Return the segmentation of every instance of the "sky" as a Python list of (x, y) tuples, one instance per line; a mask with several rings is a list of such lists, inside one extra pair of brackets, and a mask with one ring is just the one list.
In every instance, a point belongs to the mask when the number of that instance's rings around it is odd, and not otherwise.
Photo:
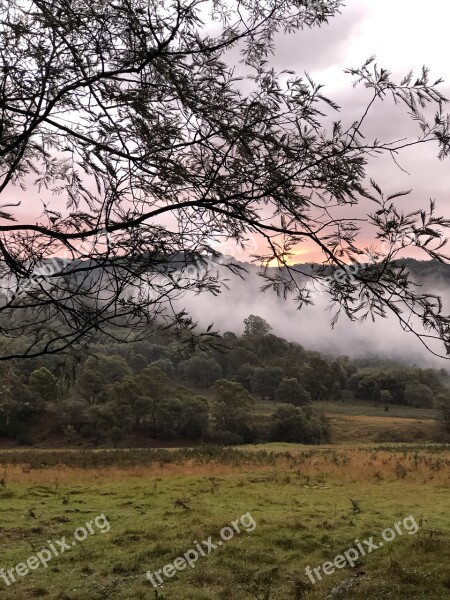
[[(450, 2), (446, 0), (430, 0), (425, 4), (416, 0), (348, 0), (339, 15), (330, 20), (328, 25), (299, 32), (291, 36), (279, 35), (276, 41), (276, 51), (273, 61), (277, 69), (291, 69), (299, 73), (308, 72), (316, 83), (325, 84), (324, 92), (342, 107), (340, 118), (350, 125), (361, 113), (369, 94), (366, 90), (352, 87), (352, 77), (343, 71), (349, 67), (360, 67), (371, 55), (376, 55), (378, 65), (389, 70), (399, 80), (412, 69), (419, 74), (423, 64), (430, 68), (432, 81), (443, 77), (442, 92), (450, 98), (450, 66), (447, 53), (448, 25), (450, 21)], [(401, 156), (400, 165), (407, 173), (400, 170), (390, 158), (378, 159), (370, 164), (369, 175), (379, 183), (383, 190), (390, 193), (405, 189), (413, 189), (411, 196), (399, 201), (406, 211), (427, 207), (430, 199), (436, 199), (439, 212), (450, 217), (450, 162), (437, 160), (437, 146), (429, 145), (406, 152)], [(407, 134), (416, 136), (416, 128), (405, 115), (405, 109), (398, 109), (389, 101), (377, 105), (366, 130), (369, 137), (391, 139)], [(300, 247), (297, 262), (320, 260), (320, 253), (312, 248)], [(351, 208), (353, 217), (361, 217), (367, 212), (368, 205), (364, 204), (358, 209)], [(371, 232), (367, 229), (362, 232), (362, 246), (373, 242)]]
[(448, 62), (445, 50), (450, 14), (450, 4), (445, 0), (428, 0), (425, 6), (423, 1), (413, 0), (347, 0), (345, 7), (341, 9), (341, 14), (331, 19), (329, 25), (305, 31), (290, 37), (296, 47), (298, 43), (298, 53), (292, 52), (293, 45), (284, 43), (286, 36), (278, 51), (278, 59), (285, 64), (289, 62), (300, 71), (302, 67), (314, 74), (323, 75), (323, 79), (339, 88), (346, 83), (345, 78), (341, 73), (345, 67), (357, 65), (373, 54), (376, 54), (380, 64), (388, 67), (395, 73), (400, 74), (411, 68), (420, 68), (424, 63), (442, 73), (448, 70)]
[[(341, 115), (333, 114), (332, 119), (340, 118), (347, 126), (361, 115), (370, 93), (366, 90), (352, 88), (352, 77), (344, 73), (344, 68), (361, 66), (369, 56), (376, 55), (378, 64), (389, 69), (399, 79), (411, 69), (419, 71), (424, 63), (430, 67), (433, 80), (442, 77), (445, 81), (441, 90), (450, 96), (450, 68), (446, 53), (450, 5), (449, 0), (428, 0), (426, 6), (417, 0), (348, 0), (339, 14), (331, 19), (328, 25), (303, 30), (294, 34), (277, 36), (275, 56), (269, 59), (277, 70), (291, 69), (300, 75), (307, 71), (316, 82), (325, 84), (324, 92), (342, 106)], [(412, 195), (399, 201), (406, 211), (427, 207), (430, 198), (436, 199), (439, 210), (450, 217), (450, 161), (440, 162), (436, 156), (436, 147), (422, 147), (403, 153), (400, 163), (407, 173), (400, 170), (390, 158), (376, 160), (370, 166), (369, 175), (378, 181), (383, 190), (389, 193), (412, 188)], [(367, 125), (368, 137), (390, 139), (417, 131), (405, 116), (405, 111), (394, 107), (390, 101), (377, 106)], [(15, 187), (11, 195), (6, 193), (6, 201), (22, 201), (22, 205), (13, 211), (22, 222), (39, 220), (43, 207), (43, 195), (31, 186), (25, 192)], [(321, 261), (320, 251), (307, 245), (298, 246), (293, 262)], [(363, 205), (347, 209), (347, 214), (339, 216), (364, 217), (373, 206)], [(366, 227), (362, 232), (360, 246), (369, 246), (373, 241), (373, 232)], [(242, 254), (236, 248), (237, 258), (248, 258), (249, 252)]]

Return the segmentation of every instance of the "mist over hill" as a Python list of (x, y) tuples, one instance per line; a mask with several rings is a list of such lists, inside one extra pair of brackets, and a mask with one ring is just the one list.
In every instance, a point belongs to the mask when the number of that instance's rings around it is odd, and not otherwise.
[[(220, 268), (221, 281), (226, 280), (227, 287), (217, 297), (210, 294), (186, 294), (181, 302), (203, 329), (212, 322), (220, 332), (233, 331), (239, 334), (243, 332), (243, 319), (251, 313), (259, 315), (270, 323), (275, 334), (303, 345), (307, 348), (330, 354), (363, 357), (381, 356), (403, 361), (409, 364), (448, 368), (450, 362), (433, 356), (413, 334), (403, 331), (394, 314), (385, 319), (379, 318), (362, 322), (353, 322), (342, 312), (334, 329), (329, 324), (338, 307), (330, 304), (330, 299), (327, 293), (314, 293), (314, 306), (304, 306), (299, 311), (293, 298), (284, 299), (271, 290), (261, 291), (264, 280), (257, 274), (261, 269), (254, 264), (240, 263), (247, 271), (244, 280), (230, 274), (225, 267)], [(434, 261), (420, 261), (412, 259), (401, 260), (411, 273), (413, 280), (421, 285), (424, 292), (436, 293), (442, 297), (445, 308), (448, 301), (450, 286), (450, 266)], [(301, 268), (305, 272), (312, 271), (313, 265), (302, 264)], [(442, 349), (436, 343), (432, 348), (442, 353)]]
[[(203, 331), (213, 322), (214, 329), (222, 333), (232, 331), (240, 335), (243, 331), (243, 321), (250, 314), (260, 315), (271, 325), (275, 334), (288, 340), (302, 344), (305, 348), (336, 356), (347, 355), (353, 358), (364, 358), (381, 357), (423, 367), (450, 368), (450, 361), (433, 356), (415, 335), (404, 331), (394, 315), (373, 321), (369, 318), (362, 322), (351, 321), (343, 311), (333, 329), (330, 324), (333, 316), (340, 307), (330, 303), (330, 296), (322, 290), (311, 288), (314, 306), (304, 306), (299, 310), (294, 297), (280, 298), (271, 288), (263, 293), (261, 289), (265, 281), (259, 274), (262, 268), (252, 263), (237, 261), (238, 265), (243, 268), (242, 278), (230, 272), (224, 264), (218, 266), (207, 260), (198, 269), (209, 269), (209, 274), (213, 276), (218, 272), (220, 282), (225, 284), (220, 294), (186, 292), (173, 302), (178, 310), (185, 309)], [(410, 272), (413, 280), (422, 287), (423, 292), (437, 294), (442, 298), (445, 312), (449, 310), (450, 266), (433, 260), (423, 261), (403, 258), (402, 263)], [(79, 261), (57, 265), (79, 286), (85, 286), (100, 298), (114, 288), (114, 280), (120, 267), (119, 263), (115, 269), (97, 267), (85, 274)], [(174, 257), (172, 268), (176, 270), (189, 263), (185, 256)], [(319, 266), (311, 264), (300, 264), (299, 268), (306, 276)], [(439, 344), (433, 344), (433, 351), (442, 354), (443, 350)], [(282, 273), (283, 269), (273, 267), (268, 269), (273, 273)], [(417, 322), (416, 326), (419, 331), (422, 325)]]

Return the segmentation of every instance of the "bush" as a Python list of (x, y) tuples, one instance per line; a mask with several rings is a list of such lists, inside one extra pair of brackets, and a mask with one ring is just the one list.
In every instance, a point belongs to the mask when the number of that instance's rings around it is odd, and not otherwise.
[(273, 414), (271, 421), (271, 441), (302, 443), (320, 443), (329, 440), (330, 431), (328, 422), (325, 417), (312, 409), (304, 409), (288, 404), (284, 404), (279, 406)]

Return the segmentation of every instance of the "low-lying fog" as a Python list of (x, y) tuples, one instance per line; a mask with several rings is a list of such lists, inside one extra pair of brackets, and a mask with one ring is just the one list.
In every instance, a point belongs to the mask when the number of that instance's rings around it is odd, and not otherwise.
[[(215, 328), (221, 332), (230, 331), (240, 334), (243, 330), (243, 320), (250, 314), (255, 314), (264, 318), (272, 327), (275, 334), (301, 344), (306, 348), (332, 354), (359, 357), (380, 355), (424, 366), (450, 368), (450, 361), (435, 357), (429, 353), (414, 334), (403, 331), (395, 315), (390, 315), (387, 319), (377, 318), (375, 322), (369, 319), (363, 322), (353, 322), (342, 312), (333, 330), (330, 325), (331, 319), (336, 310), (336, 305), (329, 311), (329, 296), (325, 293), (315, 295), (315, 305), (297, 309), (293, 298), (284, 299), (279, 297), (271, 290), (264, 292), (260, 291), (263, 280), (252, 267), (243, 280), (227, 272), (229, 290), (225, 289), (217, 296), (207, 293), (196, 295), (186, 295), (183, 300), (184, 306), (202, 328), (214, 322)], [(442, 345), (434, 343), (432, 347), (437, 353), (443, 353)], [(448, 292), (440, 290), (440, 295), (448, 297)], [(423, 332), (420, 322), (416, 327)], [(426, 291), (432, 291), (426, 286)]]

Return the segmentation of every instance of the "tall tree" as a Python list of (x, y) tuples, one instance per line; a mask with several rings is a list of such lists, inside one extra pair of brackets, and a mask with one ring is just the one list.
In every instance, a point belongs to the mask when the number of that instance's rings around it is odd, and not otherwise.
[(195, 355), (189, 359), (180, 363), (178, 370), (180, 375), (188, 379), (197, 386), (207, 388), (211, 386), (214, 382), (220, 378), (221, 374), (221, 370), (220, 366), (214, 358)]
[(239, 383), (226, 380), (220, 380), (215, 382), (213, 388), (214, 402), (212, 413), (216, 431), (220, 433), (228, 432), (240, 436), (244, 439), (250, 432), (251, 418), (250, 409), (254, 403), (253, 399), (245, 388)]
[(272, 327), (261, 317), (251, 314), (244, 321), (245, 328), (244, 329), (244, 335), (249, 336), (264, 336), (271, 331)]
[[(435, 141), (440, 158), (449, 155), (450, 123), (437, 82), (431, 82), (426, 69), (415, 79), (409, 74), (398, 84), (371, 59), (349, 74), (368, 91), (367, 105), (347, 125), (323, 115), (338, 108), (310, 78), (273, 70), (269, 60), (275, 34), (323, 24), (343, 5), (342, 0), (189, 0), (119, 0), (109, 3), (99, 0), (0, 0), (2, 16), (0, 27), (0, 276), (3, 295), (0, 305), (0, 332), (23, 341), (19, 349), (10, 341), (2, 349), (0, 358), (60, 352), (89, 342), (101, 332), (121, 340), (144, 337), (163, 324), (190, 332), (194, 322), (173, 302), (187, 290), (219, 292), (224, 281), (213, 265), (221, 260), (220, 243), (230, 239), (246, 247), (251, 238), (260, 237), (260, 261), (265, 265), (276, 259), (286, 270), (275, 275), (263, 271), (266, 285), (285, 295), (293, 293), (299, 306), (311, 302), (310, 281), (327, 279), (327, 290), (334, 302), (354, 320), (393, 311), (406, 329), (411, 329), (410, 313), (420, 318), (428, 333), (415, 332), (426, 345), (432, 337), (443, 340), (446, 352), (450, 352), (450, 321), (437, 297), (415, 289), (406, 270), (394, 261), (399, 251), (414, 244), (425, 256), (446, 260), (442, 248), (449, 222), (436, 215), (433, 202), (427, 210), (403, 214), (394, 201), (405, 192), (383, 192), (374, 181), (370, 187), (368, 156), (396, 156), (404, 149)], [(403, 106), (420, 128), (418, 137), (371, 140), (364, 127), (378, 102), (389, 98)], [(351, 217), (337, 218), (330, 208), (357, 205), (363, 198), (375, 206), (366, 219), (389, 249), (386, 254), (375, 254), (370, 264), (357, 266), (351, 278), (344, 275), (347, 263), (360, 264), (359, 222)], [(304, 240), (323, 251), (323, 269), (305, 271), (287, 265), (288, 253)], [(14, 186), (28, 189), (30, 222), (17, 222), (13, 206)], [(232, 49), (241, 61), (239, 78), (229, 63)], [(424, 106), (435, 109), (431, 121), (426, 121)], [(241, 266), (228, 261), (226, 267), (240, 274)], [(36, 198), (42, 199), (42, 215), (36, 214)]]
[(283, 370), (278, 367), (265, 366), (263, 367), (257, 367), (254, 369), (251, 384), (253, 393), (258, 394), (262, 399), (267, 398), (273, 401), (275, 394), (275, 392), (284, 376)]
[(303, 406), (311, 403), (311, 397), (308, 391), (300, 384), (296, 378), (284, 378), (275, 392), (275, 398), (277, 402), (292, 404), (296, 406)]
[(56, 400), (57, 396), (57, 381), (50, 371), (44, 367), (33, 371), (30, 376), (29, 381), (29, 385), (30, 391), (38, 397), (41, 402), (52, 402)]

